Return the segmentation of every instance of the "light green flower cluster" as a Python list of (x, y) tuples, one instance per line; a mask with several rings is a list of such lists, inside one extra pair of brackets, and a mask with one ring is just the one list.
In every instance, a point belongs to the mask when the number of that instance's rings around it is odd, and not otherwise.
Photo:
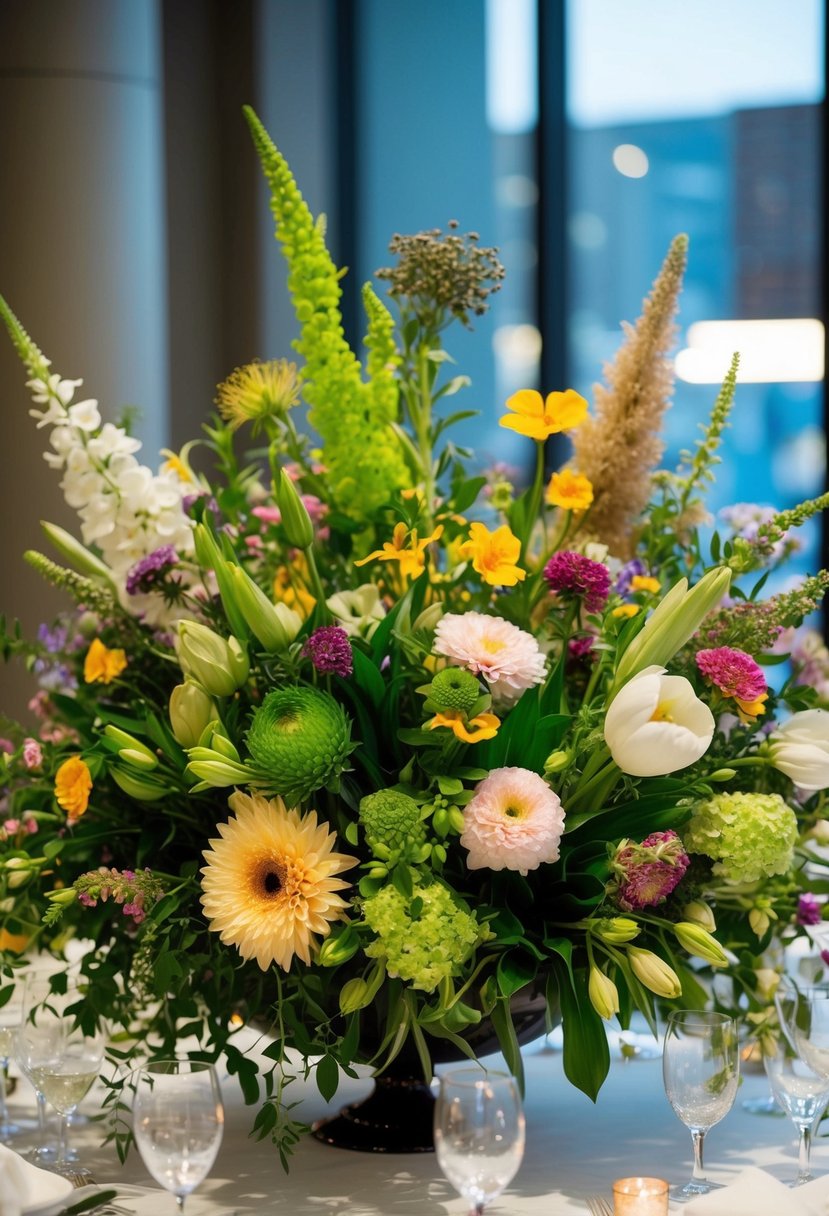
[(696, 806), (689, 824), (683, 832), (684, 843), (689, 852), (707, 855), (714, 861), (713, 873), (728, 883), (755, 882), (764, 877), (786, 872), (791, 865), (798, 832), (796, 816), (780, 795), (767, 793), (736, 792), (719, 794)]
[(365, 901), (363, 912), (366, 922), (378, 938), (364, 949), (367, 956), (385, 959), (388, 976), (400, 978), (416, 989), (431, 993), (441, 981), (457, 974), (472, 953), (481, 936), (481, 929), (473, 913), (445, 887), (438, 883), (415, 887), (410, 900), (390, 884)]
[(389, 860), (394, 856), (407, 856), (421, 847), (426, 836), (418, 804), (409, 796), (399, 791), (387, 789), (368, 795), (360, 801), (359, 817), (369, 846), (374, 854), (384, 860)]
[(326, 247), (323, 225), (315, 222), (288, 167), (252, 110), (245, 112), (271, 193), (271, 208), (277, 223), (276, 233), (289, 267), (288, 285), (302, 332), (293, 346), (304, 357), (303, 392), (311, 408), (308, 419), (324, 439), (323, 459), (336, 506), (358, 520), (367, 518), (409, 480), (399, 442), (392, 425), (398, 418), (398, 390), (394, 372), (398, 361), (393, 338), (393, 319), (368, 284), (362, 295), (368, 318), (368, 383), (362, 380), (360, 363), (344, 337), (342, 325), (340, 275)]
[(344, 767), (353, 748), (350, 736), (350, 722), (339, 704), (325, 691), (309, 687), (298, 686), (272, 690), (254, 713), (246, 738), (254, 784), (282, 797), (289, 806), (297, 805), (323, 786), (333, 787)]

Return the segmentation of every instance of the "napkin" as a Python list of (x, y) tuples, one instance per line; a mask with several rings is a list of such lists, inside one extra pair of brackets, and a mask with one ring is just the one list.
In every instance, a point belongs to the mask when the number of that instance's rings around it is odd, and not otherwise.
[(15, 1152), (0, 1143), (0, 1216), (20, 1216), (28, 1210), (38, 1210), (66, 1199), (73, 1189), (69, 1181), (52, 1172), (38, 1168), (26, 1161)]
[(685, 1207), (686, 1216), (825, 1216), (829, 1202), (829, 1176), (820, 1177), (793, 1190), (758, 1167), (747, 1167), (726, 1187), (709, 1192), (690, 1201)]

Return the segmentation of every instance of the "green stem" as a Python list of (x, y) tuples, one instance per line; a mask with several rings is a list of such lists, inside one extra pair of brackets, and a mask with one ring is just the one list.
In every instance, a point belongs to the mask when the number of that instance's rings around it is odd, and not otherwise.
[(536, 441), (536, 465), (534, 478), (529, 501), (524, 534), (521, 538), (522, 546), (522, 558), (526, 564), (533, 530), (539, 514), (543, 491), (545, 471), (545, 446), (544, 441)]
[(601, 803), (616, 783), (622, 771), (612, 760), (597, 772), (585, 783), (577, 787), (574, 793), (567, 801), (566, 810), (571, 813), (581, 810), (585, 801), (589, 797)]
[(326, 594), (321, 581), (315, 559), (312, 546), (303, 550), (306, 558), (312, 593), (317, 601), (317, 609), (323, 621), (329, 619), (330, 615), (326, 602)]
[(424, 342), (418, 351), (417, 362), (417, 377), (419, 385), (419, 406), (415, 412), (410, 411), (416, 435), (424, 487), (425, 510), (424, 525), (428, 535), (432, 530), (435, 490), (431, 433), (431, 411), (432, 403), (428, 354), (427, 346)]

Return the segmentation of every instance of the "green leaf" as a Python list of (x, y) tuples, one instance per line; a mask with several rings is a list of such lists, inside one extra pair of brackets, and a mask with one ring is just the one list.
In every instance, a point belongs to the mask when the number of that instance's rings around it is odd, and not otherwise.
[(531, 958), (523, 950), (512, 950), (499, 958), (496, 973), (499, 990), (503, 996), (508, 998), (534, 980), (537, 973), (538, 965), (537, 961)]
[(366, 693), (374, 708), (379, 708), (383, 700), (386, 690), (385, 682), (375, 663), (362, 651), (354, 645), (352, 652), (354, 667), (354, 679), (361, 690)]
[(451, 777), (439, 775), (437, 779), (439, 790), (445, 796), (450, 797), (461, 794), (464, 789), (462, 782), (455, 777)]
[(568, 1080), (595, 1102), (609, 1069), (610, 1061), (607, 1038), (602, 1020), (593, 1008), (588, 996), (587, 969), (578, 968), (558, 987), (564, 1033), (563, 1040), (563, 1067)]
[(523, 1062), (513, 1022), (508, 999), (498, 999), (492, 1009), (490, 1016), (497, 1035), (500, 1047), (506, 1063), (517, 1082), (521, 1096), (524, 1097), (525, 1085)]
[(475, 502), (481, 490), (486, 484), (486, 477), (477, 477), (462, 481), (453, 489), (453, 503), (455, 511), (460, 512), (464, 511)]
[(325, 1054), (318, 1063), (316, 1069), (316, 1081), (319, 1092), (325, 1101), (329, 1102), (336, 1093), (339, 1083), (339, 1068), (336, 1060), (331, 1054)]
[(344, 833), (345, 840), (353, 847), (357, 847), (359, 842), (358, 825), (354, 822), (350, 822), (346, 827)]

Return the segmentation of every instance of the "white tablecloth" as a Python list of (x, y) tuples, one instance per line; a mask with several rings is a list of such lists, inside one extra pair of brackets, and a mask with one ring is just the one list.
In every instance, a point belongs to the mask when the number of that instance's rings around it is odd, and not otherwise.
[[(586, 1211), (585, 1196), (599, 1191), (609, 1197), (613, 1179), (643, 1173), (682, 1182), (691, 1174), (691, 1139), (664, 1097), (660, 1060), (615, 1061), (595, 1106), (563, 1078), (561, 1054), (532, 1045), (525, 1049), (527, 1146), (524, 1162), (508, 1191), (487, 1209), (488, 1216), (555, 1216)], [(187, 1202), (187, 1216), (229, 1216), (233, 1213), (282, 1213), (286, 1216), (460, 1216), (467, 1208), (443, 1178), (432, 1154), (393, 1155), (355, 1153), (328, 1147), (308, 1137), (299, 1145), (286, 1177), (270, 1141), (258, 1142), (247, 1136), (257, 1108), (244, 1107), (234, 1078), (222, 1078), (227, 1120), (223, 1145), (211, 1175)], [(787, 1182), (797, 1171), (794, 1129), (787, 1118), (745, 1113), (741, 1102), (769, 1093), (764, 1075), (745, 1076), (734, 1109), (706, 1138), (706, 1166), (711, 1177), (725, 1183), (748, 1164), (760, 1165)], [(91, 1123), (75, 1132), (72, 1138), (99, 1183), (130, 1183), (154, 1186), (135, 1149), (122, 1169), (112, 1148), (99, 1146), (99, 1130)], [(141, 1216), (173, 1216), (174, 1199), (159, 1191), (155, 1196), (133, 1197), (123, 1201)], [(312, 1084), (295, 1083), (288, 1091), (292, 1099), (303, 1096), (299, 1117), (312, 1122), (328, 1110)], [(369, 1091), (371, 1082), (344, 1079), (331, 1106), (335, 1109)], [(813, 1151), (814, 1172), (829, 1171), (829, 1143), (817, 1138)], [(13, 1108), (25, 1097), (23, 1082)], [(90, 1097), (83, 1108), (94, 1114)], [(497, 1067), (497, 1056), (487, 1062)]]

